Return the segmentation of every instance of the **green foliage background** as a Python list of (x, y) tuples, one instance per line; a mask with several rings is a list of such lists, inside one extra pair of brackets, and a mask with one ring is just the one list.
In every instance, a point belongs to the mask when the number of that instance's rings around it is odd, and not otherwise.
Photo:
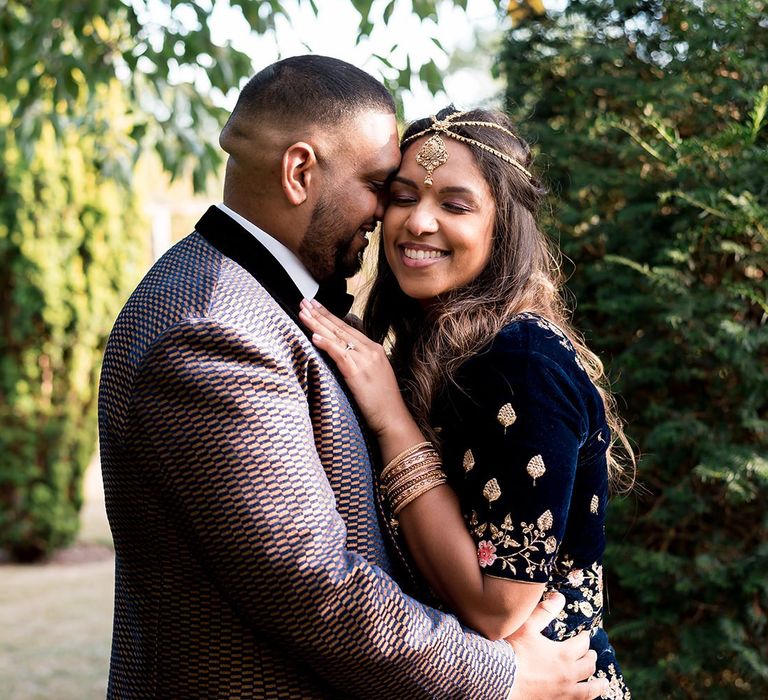
[[(649, 490), (613, 502), (607, 563), (610, 615), (607, 622), (636, 698), (728, 698), (768, 696), (768, 240), (768, 140), (765, 124), (768, 107), (768, 23), (766, 2), (755, 0), (572, 0), (563, 14), (528, 13), (506, 39), (500, 63), (510, 111), (534, 142), (558, 200), (551, 224), (576, 270), (568, 283), (578, 302), (577, 323), (606, 360), (626, 403), (627, 428), (643, 453), (638, 480)], [(154, 148), (168, 171), (179, 175), (189, 165), (199, 188), (219, 161), (214, 132), (225, 115), (214, 101), (252, 71), (248, 56), (211, 41), (204, 0), (157, 0), (169, 10), (164, 25), (146, 22), (146, 0), (0, 1), (0, 408), (0, 547), (31, 558), (70, 541), (76, 532), (82, 473), (93, 447), (95, 391), (101, 348), (114, 316), (145, 264), (146, 231), (130, 188), (134, 163), (141, 153)], [(232, 0), (257, 33), (268, 32), (286, 11), (281, 3)], [(193, 78), (175, 79), (177, 68), (203, 67), (211, 92), (201, 94)], [(409, 61), (404, 69), (392, 68), (389, 85), (406, 89), (417, 74)], [(361, 37), (372, 30), (372, 1), (359, 1)], [(417, 75), (435, 90), (441, 80), (431, 61)], [(433, 18), (437, 1), (412, 2), (413, 13)], [(191, 11), (196, 23), (181, 22)]]
[(679, 1), (573, 0), (563, 13), (527, 20), (506, 37), (499, 67), (507, 83), (507, 106), (537, 150), (557, 200), (550, 224), (575, 268), (568, 284), (577, 302), (576, 321), (606, 362), (623, 399), (629, 434), (642, 453), (637, 480), (648, 489), (612, 502), (607, 560), (608, 627), (636, 698), (707, 698), (768, 697), (768, 192), (768, 19), (766, 2), (753, 0)]
[(31, 559), (72, 541), (77, 531), (83, 473), (94, 452), (96, 395), (101, 351), (119, 306), (147, 263), (146, 222), (141, 222), (133, 196), (101, 172), (98, 151), (107, 147), (119, 152), (121, 104), (119, 92), (103, 91), (98, 117), (114, 125), (107, 144), (102, 136), (85, 136), (72, 127), (64, 128), (56, 139), (52, 125), (44, 124), (28, 157), (23, 157), (16, 133), (8, 127), (12, 114), (7, 101), (0, 101), (0, 305), (3, 310), (0, 330), (0, 547), (9, 549), (16, 559)]
[[(17, 558), (32, 559), (70, 542), (77, 531), (83, 471), (95, 444), (95, 397), (101, 352), (113, 319), (146, 264), (149, 229), (140, 221), (132, 184), (136, 164), (142, 154), (153, 151), (171, 176), (189, 174), (198, 192), (222, 161), (215, 137), (227, 114), (222, 99), (255, 71), (250, 56), (228, 44), (215, 43), (208, 23), (214, 4), (209, 0), (0, 0), (0, 431), (0, 547)], [(319, 3), (309, 0), (288, 4), (275, 0), (228, 0), (255, 34), (274, 33), (277, 19), (307, 6), (317, 15)], [(387, 55), (375, 57), (390, 88), (407, 88), (417, 79), (437, 91), (442, 81), (434, 61), (417, 64), (405, 46), (406, 65), (394, 66)], [(351, 0), (360, 17), (357, 40), (371, 33), (375, 16), (388, 25), (396, 5), (409, 0), (393, 0), (376, 10), (373, 0)], [(413, 0), (409, 10), (422, 20), (435, 19), (440, 1), (466, 9), (466, 0)], [(419, 48), (435, 40), (427, 22)], [(400, 46), (396, 36), (392, 53)]]

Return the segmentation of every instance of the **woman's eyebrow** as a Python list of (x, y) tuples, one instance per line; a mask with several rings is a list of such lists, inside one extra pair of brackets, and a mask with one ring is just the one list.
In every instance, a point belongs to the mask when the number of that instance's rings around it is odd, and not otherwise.
[(439, 190), (440, 193), (457, 194), (466, 194), (475, 197), (475, 191), (470, 188), (459, 186), (446, 186)]
[(417, 185), (414, 181), (399, 175), (395, 175), (392, 179), (392, 182), (399, 182), (407, 186), (417, 189)]

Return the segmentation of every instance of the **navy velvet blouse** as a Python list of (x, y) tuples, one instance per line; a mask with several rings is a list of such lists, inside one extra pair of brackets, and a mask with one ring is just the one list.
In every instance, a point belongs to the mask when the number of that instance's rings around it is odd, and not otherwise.
[(610, 678), (611, 688), (606, 697), (623, 700), (631, 698), (603, 627), (602, 559), (605, 546), (605, 514), (608, 497), (606, 452), (610, 439), (603, 403), (573, 347), (561, 329), (538, 315), (526, 313), (517, 315), (494, 340), (487, 349), (465, 363), (457, 376), (458, 386), (450, 386), (437, 401), (432, 420), (441, 438), (445, 471), (458, 496), (467, 525), (476, 542), (479, 563), (486, 575), (519, 581), (545, 583), (566, 596), (566, 607), (544, 634), (554, 639), (566, 639), (583, 630), (591, 630), (593, 647), (598, 653), (598, 676)]

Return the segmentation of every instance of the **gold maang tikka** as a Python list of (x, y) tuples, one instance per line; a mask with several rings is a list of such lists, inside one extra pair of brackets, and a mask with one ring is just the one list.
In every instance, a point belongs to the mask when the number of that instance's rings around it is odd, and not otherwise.
[(455, 121), (467, 112), (455, 112), (439, 121), (434, 114), (431, 118), (433, 123), (428, 128), (409, 137), (401, 143), (404, 145), (431, 132), (435, 132), (423, 145), (416, 156), (416, 162), (426, 170), (424, 183), (426, 187), (431, 187), (433, 183), (433, 171), (448, 161), (449, 155), (441, 136), (442, 133), (463, 143), (472, 144), (496, 156), (512, 165), (529, 179), (533, 178), (530, 172), (512, 157), (474, 139), (457, 134), (449, 129), (453, 126), (483, 126), (499, 130), (516, 139), (516, 135), (504, 127), (493, 122), (471, 120), (467, 121)]
[(444, 164), (448, 159), (448, 153), (442, 140), (439, 134), (436, 133), (425, 142), (416, 156), (416, 162), (426, 170), (426, 176), (424, 181), (425, 187), (431, 187), (433, 183), (432, 176), (434, 170)]

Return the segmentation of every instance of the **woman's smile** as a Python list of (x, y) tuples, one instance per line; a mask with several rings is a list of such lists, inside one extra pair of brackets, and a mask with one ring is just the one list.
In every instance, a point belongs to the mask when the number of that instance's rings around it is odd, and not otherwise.
[(407, 267), (414, 268), (423, 268), (433, 265), (451, 255), (448, 251), (439, 249), (431, 246), (417, 243), (403, 243), (398, 246), (401, 252), (402, 260), (403, 264)]

